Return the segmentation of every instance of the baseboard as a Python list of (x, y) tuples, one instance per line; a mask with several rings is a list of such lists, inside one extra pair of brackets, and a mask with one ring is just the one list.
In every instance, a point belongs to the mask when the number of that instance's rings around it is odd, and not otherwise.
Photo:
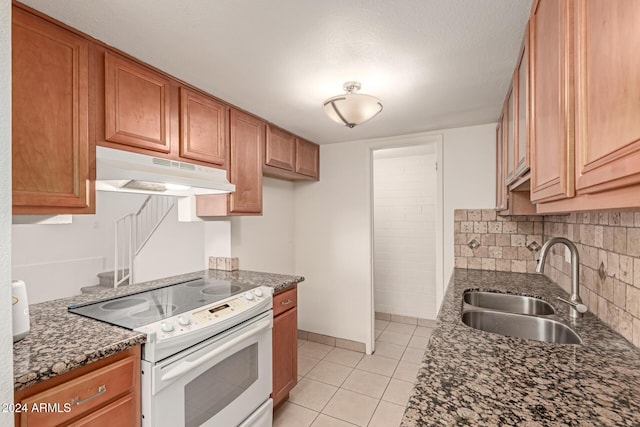
[(298, 338), (310, 341), (345, 349), (359, 352), (364, 353), (366, 348), (365, 343), (349, 340), (334, 337), (301, 330), (298, 330)]
[(436, 321), (431, 319), (426, 319), (408, 316), (397, 315), (393, 314), (377, 312), (375, 314), (375, 319), (380, 320), (402, 323), (432, 328), (435, 327)]

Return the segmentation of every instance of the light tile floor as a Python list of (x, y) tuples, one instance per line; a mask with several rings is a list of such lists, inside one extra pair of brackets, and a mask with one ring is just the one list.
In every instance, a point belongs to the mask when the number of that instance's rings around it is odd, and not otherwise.
[(399, 426), (413, 386), (432, 328), (380, 320), (376, 320), (376, 350), (373, 356), (304, 340), (298, 340), (298, 384), (290, 393), (289, 399), (274, 413), (274, 427), (350, 427), (354, 426), (385, 427)]

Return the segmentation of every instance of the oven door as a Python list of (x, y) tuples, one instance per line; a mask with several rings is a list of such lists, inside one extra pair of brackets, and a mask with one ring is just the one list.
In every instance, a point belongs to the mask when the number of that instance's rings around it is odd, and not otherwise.
[[(251, 416), (255, 416), (268, 401), (272, 386), (272, 333), (273, 319), (272, 310), (261, 315), (167, 359), (154, 364), (143, 360), (142, 391), (142, 425), (152, 427), (237, 426)], [(251, 423), (256, 426), (271, 426), (271, 413), (267, 422)]]

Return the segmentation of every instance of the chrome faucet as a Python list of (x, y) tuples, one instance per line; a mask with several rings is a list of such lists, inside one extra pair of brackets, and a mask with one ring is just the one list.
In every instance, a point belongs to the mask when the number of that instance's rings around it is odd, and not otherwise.
[(551, 247), (557, 243), (562, 243), (568, 248), (571, 254), (571, 264), (572, 268), (571, 281), (571, 293), (569, 301), (558, 296), (558, 300), (559, 300), (570, 305), (570, 316), (573, 318), (580, 318), (587, 311), (587, 307), (583, 304), (579, 294), (579, 257), (577, 248), (573, 242), (565, 238), (559, 237), (554, 237), (545, 242), (545, 243), (540, 250), (540, 257), (535, 271), (539, 273), (544, 273), (544, 266), (546, 258)]

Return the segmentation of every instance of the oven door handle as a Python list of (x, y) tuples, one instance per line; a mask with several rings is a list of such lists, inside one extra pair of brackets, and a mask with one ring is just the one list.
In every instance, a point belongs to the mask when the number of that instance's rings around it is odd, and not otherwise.
[(160, 381), (169, 381), (184, 374), (216, 357), (241, 342), (268, 329), (272, 328), (272, 317), (258, 322), (251, 327), (239, 336), (232, 339), (211, 351), (201, 357), (191, 361), (186, 359), (173, 368), (168, 371), (160, 377)]

